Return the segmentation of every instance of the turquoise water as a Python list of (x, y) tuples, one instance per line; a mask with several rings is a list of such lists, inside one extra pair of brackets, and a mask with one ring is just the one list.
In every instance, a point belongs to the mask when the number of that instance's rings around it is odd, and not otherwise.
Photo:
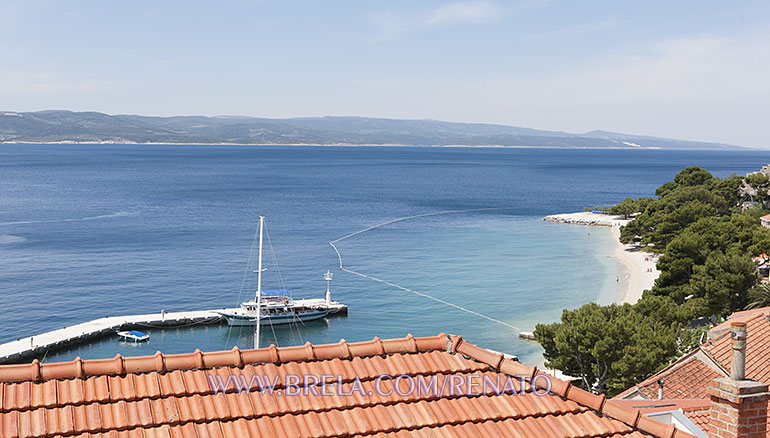
[[(297, 296), (321, 296), (325, 287), (322, 272), (334, 271), (333, 297), (351, 306), (349, 316), (263, 331), (262, 342), (283, 345), (395, 337), (453, 332), (485, 347), (517, 355), (526, 363), (541, 362), (539, 346), (519, 339), (515, 330), (421, 297), (337, 270), (337, 256), (327, 242), (372, 225), (402, 216), (459, 209), (493, 207), (500, 210), (426, 217), (395, 223), (345, 240), (338, 245), (347, 267), (459, 304), (528, 331), (537, 323), (557, 320), (563, 308), (574, 308), (588, 301), (611, 302), (625, 285), (615, 283), (621, 266), (611, 255), (615, 246), (608, 229), (549, 223), (539, 220), (547, 214), (582, 210), (586, 205), (615, 203), (627, 196), (651, 196), (654, 189), (687, 165), (698, 163), (719, 176), (756, 170), (766, 159), (763, 152), (503, 149), (169, 146), (109, 145), (0, 145), (0, 342), (108, 315), (211, 308), (235, 305), (258, 214), (265, 214), (282, 277)], [(108, 338), (44, 355), (46, 361), (138, 354), (247, 347), (253, 343), (251, 331), (212, 325), (173, 329), (148, 329), (150, 343), (135, 345)], [(266, 287), (280, 287), (275, 265), (266, 274)]]

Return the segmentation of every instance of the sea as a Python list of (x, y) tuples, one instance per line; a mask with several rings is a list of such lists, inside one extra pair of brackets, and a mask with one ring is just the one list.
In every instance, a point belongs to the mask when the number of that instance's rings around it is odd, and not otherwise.
[[(231, 307), (254, 295), (253, 283), (243, 281), (260, 214), (266, 217), (264, 289), (290, 288), (295, 297), (322, 297), (326, 287), (323, 272), (332, 271), (332, 298), (350, 306), (348, 315), (300, 324), (262, 329), (261, 346), (362, 340), (453, 333), (483, 347), (518, 356), (523, 363), (542, 364), (542, 350), (536, 343), (518, 338), (518, 330), (532, 331), (536, 324), (557, 322), (562, 312), (589, 302), (612, 303), (625, 286), (620, 262), (611, 256), (616, 245), (607, 229), (544, 222), (542, 216), (610, 205), (629, 197), (653, 196), (655, 189), (688, 165), (700, 165), (718, 177), (755, 171), (770, 161), (767, 151), (717, 151), (489, 148), (168, 145), (1, 144), (0, 149), (0, 343), (106, 316)], [(39, 358), (45, 362), (130, 355), (218, 350), (253, 346), (253, 330), (222, 325), (193, 325), (179, 328), (144, 328), (151, 337), (147, 343), (127, 343), (110, 336), (61, 350), (49, 350)], [(401, 218), (461, 210), (474, 210), (404, 219), (361, 233), (337, 243), (345, 267), (457, 305), (475, 313), (340, 270), (338, 257), (329, 242), (375, 225)]]

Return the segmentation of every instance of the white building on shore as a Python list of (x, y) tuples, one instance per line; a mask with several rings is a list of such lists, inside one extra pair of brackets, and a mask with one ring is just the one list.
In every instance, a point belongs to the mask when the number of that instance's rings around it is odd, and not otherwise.
[(766, 228), (770, 228), (770, 214), (760, 217), (761, 225)]

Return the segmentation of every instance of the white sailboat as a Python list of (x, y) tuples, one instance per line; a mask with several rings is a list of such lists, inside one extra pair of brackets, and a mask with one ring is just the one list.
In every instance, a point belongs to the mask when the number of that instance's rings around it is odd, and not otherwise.
[(331, 301), (327, 286), (327, 299), (311, 300), (293, 300), (289, 290), (276, 290), (262, 291), (262, 284), (263, 237), (265, 216), (259, 216), (259, 249), (257, 275), (257, 288), (254, 300), (241, 303), (240, 308), (223, 310), (218, 313), (225, 317), (230, 326), (255, 326), (255, 336), (258, 336), (260, 325), (286, 324), (314, 320), (327, 316), (330, 312), (331, 302), (339, 306), (345, 306)]

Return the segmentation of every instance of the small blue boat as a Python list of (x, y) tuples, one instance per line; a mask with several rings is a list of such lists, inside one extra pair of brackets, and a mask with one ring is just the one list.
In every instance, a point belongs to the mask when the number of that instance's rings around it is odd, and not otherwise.
[(139, 331), (135, 330), (128, 331), (121, 331), (117, 332), (117, 335), (124, 339), (128, 340), (132, 340), (136, 342), (149, 340), (149, 335)]

